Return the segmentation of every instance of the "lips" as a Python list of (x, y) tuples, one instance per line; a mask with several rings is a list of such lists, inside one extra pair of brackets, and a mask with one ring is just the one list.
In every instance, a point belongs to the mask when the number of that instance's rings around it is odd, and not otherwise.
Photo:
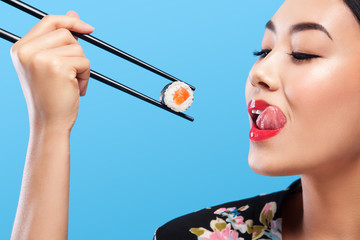
[(249, 134), (250, 140), (256, 141), (260, 141), (268, 139), (277, 135), (286, 124), (286, 117), (278, 107), (273, 106), (262, 100), (251, 100), (248, 105), (248, 111), (253, 123)]

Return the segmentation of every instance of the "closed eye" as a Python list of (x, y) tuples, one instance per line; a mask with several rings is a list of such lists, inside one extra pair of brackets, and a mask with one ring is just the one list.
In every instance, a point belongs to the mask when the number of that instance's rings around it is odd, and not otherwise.
[[(300, 52), (293, 52), (288, 55), (292, 56), (296, 61), (303, 61), (310, 60), (315, 58), (319, 58), (320, 56), (313, 54), (304, 53)], [(266, 57), (272, 50), (270, 49), (263, 49), (260, 51), (255, 51), (253, 52), (254, 56), (258, 56), (261, 59)]]
[(260, 58), (265, 58), (271, 51), (271, 49), (263, 49), (260, 51), (255, 51), (253, 52), (254, 56), (258, 56)]
[(299, 61), (303, 61), (310, 60), (315, 58), (319, 58), (320, 56), (312, 54), (303, 53), (299, 52), (293, 52), (290, 54), (288, 54), (294, 58), (294, 60)]

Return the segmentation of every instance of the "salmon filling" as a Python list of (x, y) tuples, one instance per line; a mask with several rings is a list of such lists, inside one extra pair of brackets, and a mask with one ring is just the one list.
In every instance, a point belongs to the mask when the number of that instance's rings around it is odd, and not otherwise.
[(190, 95), (189, 93), (185, 88), (181, 87), (176, 91), (175, 92), (175, 93), (173, 97), (173, 100), (176, 105), (180, 105), (182, 104), (188, 99)]

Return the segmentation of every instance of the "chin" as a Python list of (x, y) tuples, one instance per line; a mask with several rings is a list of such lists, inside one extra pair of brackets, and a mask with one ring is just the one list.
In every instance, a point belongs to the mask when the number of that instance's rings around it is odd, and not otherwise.
[(251, 169), (256, 173), (266, 176), (283, 176), (298, 175), (299, 173), (294, 165), (289, 164), (288, 160), (284, 159), (284, 156), (276, 156), (276, 154), (271, 154), (261, 153), (261, 151), (257, 151), (251, 150), (251, 146), (248, 157), (248, 163)]

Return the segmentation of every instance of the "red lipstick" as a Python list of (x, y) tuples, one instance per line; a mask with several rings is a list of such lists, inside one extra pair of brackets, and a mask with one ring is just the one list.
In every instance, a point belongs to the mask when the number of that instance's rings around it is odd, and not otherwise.
[(250, 140), (255, 141), (262, 141), (273, 137), (279, 133), (286, 123), (286, 118), (280, 109), (274, 106), (273, 106), (262, 100), (251, 100), (248, 105), (248, 112), (252, 120), (252, 126), (249, 135)]

